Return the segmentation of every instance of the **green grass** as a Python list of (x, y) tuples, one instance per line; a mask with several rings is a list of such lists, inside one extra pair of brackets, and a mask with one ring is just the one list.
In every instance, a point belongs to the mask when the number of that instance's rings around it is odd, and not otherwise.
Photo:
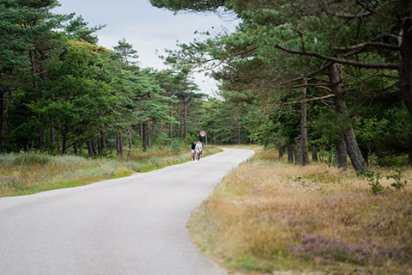
[[(179, 164), (190, 161), (190, 152), (186, 151), (174, 151), (163, 148), (159, 149), (154, 149), (148, 152), (142, 152), (138, 150), (131, 151), (122, 158), (110, 159), (105, 158), (95, 159), (87, 159), (82, 157), (69, 155), (61, 156), (52, 156), (47, 154), (32, 152), (4, 154), (0, 155), (0, 197), (5, 196), (14, 196), (31, 194), (44, 191), (63, 188), (76, 187), (103, 180), (124, 177), (137, 172), (146, 172), (151, 171), (172, 165)], [(219, 147), (210, 146), (206, 155), (210, 155), (221, 151)]]

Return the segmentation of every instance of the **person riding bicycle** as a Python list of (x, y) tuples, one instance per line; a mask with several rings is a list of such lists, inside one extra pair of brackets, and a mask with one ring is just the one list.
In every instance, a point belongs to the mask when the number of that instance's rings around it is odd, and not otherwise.
[(194, 141), (191, 146), (191, 154), (192, 160), (195, 160), (196, 150), (195, 152), (197, 142), (195, 141)]
[(201, 141), (199, 140), (196, 144), (195, 148), (196, 156), (197, 156), (197, 160), (200, 160), (200, 157), (202, 153), (203, 149)]

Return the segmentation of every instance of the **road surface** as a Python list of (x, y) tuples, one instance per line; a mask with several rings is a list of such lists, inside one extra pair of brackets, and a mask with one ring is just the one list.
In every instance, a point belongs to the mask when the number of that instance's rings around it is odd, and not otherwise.
[(201, 275), (226, 274), (200, 254), (190, 240), (186, 226), (191, 213), (207, 196), (227, 173), (238, 164), (252, 156), (253, 152), (249, 150), (227, 149), (223, 152), (203, 159), (199, 162), (190, 162), (143, 174), (136, 174), (130, 177), (106, 181), (76, 188), (55, 190), (27, 196), (0, 198), (0, 274), (9, 275), (89, 275), (100, 274), (127, 275), (176, 274)]

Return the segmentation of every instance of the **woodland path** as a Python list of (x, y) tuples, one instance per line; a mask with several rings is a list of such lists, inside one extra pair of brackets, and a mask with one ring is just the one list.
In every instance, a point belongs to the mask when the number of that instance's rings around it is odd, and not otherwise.
[(129, 177), (101, 182), (81, 187), (50, 191), (27, 196), (0, 198), (0, 274), (15, 275), (92, 275), (96, 274), (133, 275), (186, 274), (190, 275), (203, 274), (226, 274), (199, 253), (189, 237), (186, 225), (191, 214), (230, 170), (254, 155), (252, 150), (226, 149), (223, 152), (198, 161), (169, 167), (148, 173), (136, 174)]

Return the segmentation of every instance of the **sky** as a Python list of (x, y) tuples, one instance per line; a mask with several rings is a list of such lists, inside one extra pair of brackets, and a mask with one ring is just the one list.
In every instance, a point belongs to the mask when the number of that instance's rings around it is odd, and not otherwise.
[[(106, 24), (106, 27), (97, 32), (99, 39), (99, 45), (112, 49), (120, 39), (124, 38), (138, 51), (139, 57), (139, 65), (143, 67), (152, 67), (158, 69), (166, 68), (163, 62), (158, 56), (164, 53), (164, 49), (177, 49), (176, 45), (177, 41), (182, 42), (191, 42), (196, 36), (195, 31), (202, 32), (211, 31), (213, 26), (214, 33), (219, 32), (230, 32), (234, 30), (237, 24), (236, 19), (232, 16), (227, 14), (203, 13), (180, 13), (176, 15), (170, 11), (153, 7), (148, 0), (60, 0), (61, 7), (57, 8), (57, 12), (62, 13), (70, 13), (74, 12), (78, 15), (82, 15), (85, 20), (90, 23), (90, 26), (102, 25)], [(217, 89), (216, 82), (202, 74), (195, 74), (194, 77), (202, 92), (207, 94), (214, 95)]]

